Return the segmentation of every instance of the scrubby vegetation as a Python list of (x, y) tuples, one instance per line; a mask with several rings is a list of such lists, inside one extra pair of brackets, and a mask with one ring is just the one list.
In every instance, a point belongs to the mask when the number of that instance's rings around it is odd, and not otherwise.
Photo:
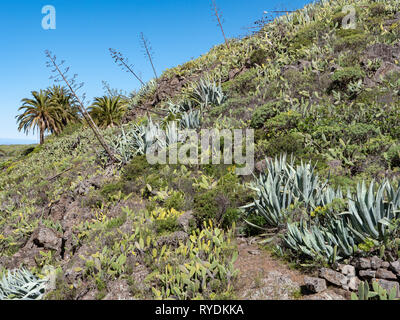
[[(105, 139), (115, 153), (116, 161), (111, 161), (84, 121), (62, 121), (59, 116), (47, 118), (60, 108), (49, 102), (50, 113), (39, 117), (33, 111), (21, 119), (23, 128), (29, 128), (31, 122), (53, 134), (42, 140), (43, 144), (16, 157), (1, 160), (6, 149), (0, 155), (0, 265), (9, 271), (24, 266), (38, 277), (43, 277), (45, 267), (52, 266), (57, 272), (56, 286), (44, 295), (48, 299), (116, 299), (120, 298), (167, 299), (235, 299), (234, 283), (238, 272), (234, 264), (238, 257), (235, 236), (267, 235), (275, 253), (297, 265), (326, 266), (354, 257), (379, 256), (387, 261), (399, 259), (400, 169), (400, 85), (398, 79), (400, 72), (400, 7), (397, 1), (372, 2), (364, 0), (317, 2), (265, 25), (256, 34), (240, 39), (232, 39), (199, 58), (169, 70), (130, 96), (109, 92), (109, 96), (97, 99), (91, 112)], [(209, 165), (191, 164), (149, 165), (145, 153), (154, 143), (166, 148), (185, 141), (175, 134), (177, 128), (197, 130), (201, 128), (234, 129), (254, 128), (255, 132), (256, 170), (254, 178), (234, 175), (235, 165)], [(357, 29), (342, 29), (342, 6), (354, 4), (357, 14)], [(375, 286), (376, 293), (360, 291), (359, 299), (388, 295)], [(43, 91), (31, 109), (39, 110), (48, 97)]]

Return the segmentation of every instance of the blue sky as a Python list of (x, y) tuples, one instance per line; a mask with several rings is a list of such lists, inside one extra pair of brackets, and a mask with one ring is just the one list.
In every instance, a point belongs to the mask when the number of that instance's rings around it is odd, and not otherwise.
[[(53, 84), (49, 77), (51, 72), (45, 66), (44, 50), (49, 49), (71, 67), (71, 74), (78, 73), (80, 81), (84, 81), (88, 102), (94, 97), (103, 94), (102, 80), (109, 82), (111, 87), (130, 91), (139, 87), (139, 83), (132, 77), (118, 68), (109, 55), (108, 48), (114, 48), (124, 53), (146, 81), (152, 78), (152, 69), (144, 57), (138, 36), (142, 31), (150, 41), (154, 50), (154, 61), (159, 75), (164, 70), (183, 63), (208, 51), (212, 46), (222, 43), (223, 39), (211, 11), (210, 0), (137, 0), (131, 1), (115, 0), (111, 1), (91, 0), (48, 0), (44, 1), (28, 0), (17, 0), (13, 1), (2, 1), (0, 5), (0, 25), (2, 45), (0, 52), (0, 87), (1, 96), (0, 139), (37, 139), (34, 135), (26, 136), (23, 132), (18, 132), (15, 119), (22, 98), (29, 97), (32, 90), (44, 89)], [(223, 13), (225, 32), (229, 38), (245, 35), (248, 31), (245, 29), (263, 16), (264, 10), (300, 9), (309, 1), (303, 0), (282, 1), (260, 0), (215, 0)], [(53, 5), (56, 10), (56, 30), (42, 30), (42, 20), (44, 16), (41, 12), (44, 5)]]

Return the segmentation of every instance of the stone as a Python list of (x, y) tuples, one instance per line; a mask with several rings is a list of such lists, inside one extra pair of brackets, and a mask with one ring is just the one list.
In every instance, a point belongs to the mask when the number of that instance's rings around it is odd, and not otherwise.
[(182, 227), (185, 232), (188, 232), (190, 229), (190, 222), (194, 219), (192, 211), (188, 211), (186, 212), (180, 216), (179, 216), (177, 220), (178, 224)]
[(400, 273), (400, 261), (398, 260), (399, 261), (391, 262), (390, 265), (389, 269), (395, 273), (395, 274), (399, 275)]
[(356, 270), (354, 266), (349, 265), (345, 265), (339, 264), (338, 269), (339, 267), (340, 272), (344, 275), (349, 276), (347, 277), (352, 277), (356, 276)]
[(348, 283), (347, 285), (349, 289), (349, 290), (353, 291), (357, 291), (359, 287), (360, 282), (362, 282), (357, 278), (359, 277), (354, 276), (350, 278)]
[(266, 160), (262, 160), (260, 161), (255, 164), (255, 168), (257, 172), (262, 173), (267, 169), (267, 162)]
[(356, 268), (359, 269), (365, 270), (367, 269), (371, 269), (371, 261), (368, 259), (364, 258), (360, 258), (356, 260)]
[(108, 284), (108, 293), (104, 298), (103, 300), (133, 300), (133, 297), (130, 291), (130, 287), (126, 280), (117, 280)]
[(378, 58), (386, 62), (394, 62), (394, 59), (398, 58), (400, 52), (398, 47), (394, 47), (387, 44), (381, 43), (377, 43), (368, 47), (365, 52), (365, 61), (369, 60), (373, 60)]
[(394, 287), (396, 287), (397, 294), (396, 297), (399, 298), (400, 296), (400, 287), (398, 282), (385, 280), (383, 279), (378, 279), (374, 281), (377, 281), (379, 285), (389, 293), (393, 288)]
[(385, 269), (389, 269), (390, 267), (390, 263), (385, 261), (381, 263), (383, 264), (380, 266)]
[(40, 248), (48, 249), (58, 251), (61, 249), (62, 239), (56, 232), (49, 228), (41, 226), (36, 229), (33, 233), (31, 237), (31, 240), (34, 245)]
[(384, 78), (391, 73), (396, 72), (396, 73), (400, 73), (400, 67), (390, 62), (384, 62), (381, 66), (376, 72), (373, 78), (374, 81), (380, 83), (381, 83)]
[(384, 269), (380, 268), (376, 273), (376, 275), (375, 277), (379, 279), (392, 280), (397, 280), (397, 276), (392, 272), (386, 269)]
[(368, 280), (369, 279), (375, 278), (376, 272), (377, 271), (371, 270), (360, 270), (359, 272), (359, 276), (364, 279)]
[(378, 270), (381, 266), (383, 261), (378, 257), (376, 256), (374, 256), (370, 259), (371, 263), (371, 268), (375, 270)]
[(164, 245), (176, 247), (178, 247), (180, 242), (185, 242), (189, 237), (187, 233), (182, 231), (177, 231), (173, 233), (171, 233), (171, 234), (159, 237), (159, 238), (157, 242), (158, 246), (161, 247)]
[(256, 250), (249, 250), (248, 253), (252, 255), (260, 255), (261, 254), (260, 251)]
[(304, 279), (306, 288), (311, 292), (314, 293), (318, 293), (323, 291), (327, 289), (326, 281), (323, 279), (312, 277), (308, 277), (307, 275)]
[(319, 271), (319, 276), (324, 279), (331, 283), (340, 287), (347, 285), (348, 281), (347, 277), (340, 273), (330, 269), (325, 268), (321, 268)]

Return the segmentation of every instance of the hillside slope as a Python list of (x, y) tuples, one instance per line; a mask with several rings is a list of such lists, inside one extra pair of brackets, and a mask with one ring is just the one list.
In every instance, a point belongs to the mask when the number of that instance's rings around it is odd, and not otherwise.
[[(325, 192), (327, 186), (318, 183), (329, 177), (329, 190), (356, 191), (358, 182), (376, 180), (380, 183), (388, 179), (396, 192), (400, 170), (400, 7), (397, 1), (321, 1), (264, 26), (260, 32), (242, 39), (231, 39), (229, 48), (222, 44), (199, 58), (164, 72), (158, 81), (149, 83), (131, 101), (123, 128), (110, 128), (102, 131), (107, 140), (119, 153), (119, 163), (110, 163), (90, 130), (83, 125), (71, 128), (59, 136), (52, 136), (41, 146), (15, 160), (0, 164), (0, 274), (24, 266), (40, 278), (55, 270), (56, 281), (44, 296), (48, 299), (153, 299), (157, 298), (196, 299), (228, 299), (238, 297), (235, 285), (239, 270), (235, 269), (238, 252), (235, 237), (265, 234), (257, 226), (279, 235), (272, 240), (274, 253), (299, 266), (307, 263), (315, 267), (360, 256), (372, 256), (384, 251), (382, 256), (398, 259), (395, 244), (387, 240), (397, 238), (398, 222), (390, 232), (380, 225), (376, 237), (372, 226), (364, 233), (353, 224), (358, 233), (353, 235), (349, 229), (340, 229), (347, 245), (327, 245), (332, 238), (325, 239), (325, 250), (302, 251), (291, 242), (281, 240), (290, 225), (304, 219), (324, 234), (335, 233), (327, 220), (343, 222), (336, 214), (346, 211), (352, 200), (336, 192), (332, 201), (320, 201), (318, 191)], [(156, 122), (165, 130), (168, 119), (187, 123), (190, 128), (255, 129), (256, 172), (273, 171), (265, 159), (287, 154), (294, 156), (293, 169), (304, 168), (305, 176), (315, 178), (309, 201), (296, 189), (293, 203), (281, 203), (276, 222), (270, 219), (273, 209), (244, 211), (240, 208), (260, 198), (256, 190), (247, 188), (252, 177), (235, 176), (235, 165), (149, 165), (138, 144), (147, 142), (135, 136)], [(342, 27), (344, 5), (355, 5), (357, 26), (353, 30)], [(146, 113), (137, 106), (165, 112), (167, 117)], [(299, 166), (301, 162), (312, 161), (315, 171)], [(285, 185), (278, 185), (277, 194), (281, 195)], [(400, 207), (399, 196), (390, 202)], [(389, 217), (395, 220), (397, 212), (394, 208)]]

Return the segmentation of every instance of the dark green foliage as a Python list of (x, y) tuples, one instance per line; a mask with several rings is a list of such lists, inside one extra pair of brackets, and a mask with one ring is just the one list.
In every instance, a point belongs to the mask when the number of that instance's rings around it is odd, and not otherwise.
[(219, 180), (216, 188), (196, 194), (194, 198), (194, 215), (198, 224), (201, 225), (205, 221), (212, 220), (226, 227), (238, 218), (237, 208), (246, 203), (250, 196), (248, 191), (239, 183), (239, 179), (235, 174), (229, 173), (224, 176)]
[(385, 157), (389, 163), (391, 167), (399, 167), (400, 169), (400, 145), (392, 145), (385, 155)]
[(298, 32), (290, 43), (290, 50), (294, 51), (302, 48), (311, 46), (311, 45), (317, 41), (318, 37), (318, 35), (323, 34), (327, 27), (324, 23), (320, 22), (315, 22), (313, 23), (308, 25), (304, 27)]
[(120, 181), (116, 183), (107, 184), (102, 187), (100, 191), (101, 194), (104, 198), (109, 199), (113, 196), (117, 194), (118, 192), (123, 191), (124, 187), (124, 183), (121, 181)]
[(155, 221), (156, 231), (159, 234), (171, 233), (180, 230), (180, 227), (177, 221), (176, 217), (169, 217), (169, 218)]
[(337, 51), (350, 50), (355, 50), (357, 51), (364, 48), (367, 43), (368, 39), (367, 35), (361, 30), (355, 29), (341, 29), (336, 32), (337, 38), (336, 42), (335, 43), (335, 50)]
[(234, 78), (233, 80), (224, 83), (222, 87), (224, 91), (227, 91), (228, 95), (236, 94), (247, 95), (251, 92), (255, 91), (259, 82), (257, 71), (258, 69), (252, 68)]
[(382, 3), (372, 3), (370, 6), (370, 15), (373, 16), (380, 16), (385, 14), (386, 13), (386, 9), (384, 4)]
[(266, 121), (276, 116), (277, 114), (277, 110), (274, 105), (273, 103), (268, 103), (255, 109), (251, 122), (251, 127), (255, 129), (257, 129), (261, 128), (265, 125)]
[(251, 55), (249, 61), (250, 59), (250, 66), (254, 66), (256, 65), (261, 66), (266, 60), (268, 56), (268, 54), (265, 50), (261, 49), (256, 49), (258, 50), (254, 50)]
[(347, 90), (347, 86), (352, 82), (354, 82), (364, 78), (365, 76), (365, 72), (358, 66), (354, 66), (356, 67), (348, 67), (340, 69), (335, 71), (331, 78), (332, 82), (330, 89), (333, 90), (343, 90), (341, 91)]

